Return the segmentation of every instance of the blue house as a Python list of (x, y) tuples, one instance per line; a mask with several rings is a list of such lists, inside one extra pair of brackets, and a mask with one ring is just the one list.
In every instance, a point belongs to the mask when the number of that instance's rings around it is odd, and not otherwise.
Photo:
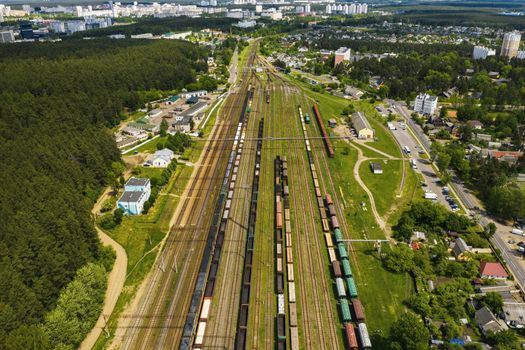
[(117, 202), (117, 206), (123, 210), (125, 214), (132, 215), (137, 215), (141, 214), (144, 206), (144, 203), (148, 200), (151, 193), (151, 187), (150, 180), (146, 178), (139, 178), (131, 177), (125, 185), (124, 192)]

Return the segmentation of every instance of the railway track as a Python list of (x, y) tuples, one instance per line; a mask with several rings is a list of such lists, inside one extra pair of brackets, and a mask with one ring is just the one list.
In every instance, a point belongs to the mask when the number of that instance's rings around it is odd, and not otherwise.
[[(214, 296), (204, 342), (204, 348), (222, 348), (233, 349), (234, 345), (240, 296), (243, 263), (247, 237), (246, 232), (250, 207), (250, 193), (253, 177), (253, 166), (255, 157), (254, 146), (255, 141), (245, 141), (238, 173), (237, 184), (232, 201), (231, 217), (226, 226), (225, 245), (216, 281), (219, 287)], [(245, 128), (246, 139), (256, 135), (256, 126), (259, 119), (255, 117), (252, 109)]]
[(195, 285), (198, 270), (206, 242), (206, 234), (212, 219), (211, 214), (218, 194), (219, 180), (216, 173), (224, 173), (226, 165), (225, 161), (231, 148), (231, 142), (220, 140), (231, 136), (237, 124), (231, 120), (238, 115), (240, 103), (244, 94), (241, 88), (241, 93), (233, 93), (225, 104), (223, 118), (212, 132), (216, 139), (205, 150), (199, 166), (195, 169), (182, 201), (175, 214), (176, 219), (157, 261), (157, 267), (146, 282), (145, 292), (140, 300), (133, 322), (126, 332), (121, 347), (127, 349), (176, 348), (179, 344), (182, 334), (185, 317), (191, 298), (191, 287)]

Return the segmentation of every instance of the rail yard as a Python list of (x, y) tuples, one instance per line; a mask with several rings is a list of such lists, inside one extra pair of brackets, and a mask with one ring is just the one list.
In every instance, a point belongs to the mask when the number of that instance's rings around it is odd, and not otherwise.
[[(130, 325), (119, 341), (123, 349), (327, 349), (360, 349), (372, 347), (365, 320), (365, 310), (358, 296), (358, 287), (351, 268), (359, 269), (358, 261), (352, 250), (348, 250), (343, 240), (351, 236), (337, 190), (327, 168), (335, 152), (317, 104), (302, 93), (299, 88), (282, 77), (262, 59), (256, 55), (256, 45), (252, 45), (237, 85), (230, 93), (174, 216), (174, 222), (155, 267), (147, 281)], [(263, 69), (256, 73), (255, 66)]]

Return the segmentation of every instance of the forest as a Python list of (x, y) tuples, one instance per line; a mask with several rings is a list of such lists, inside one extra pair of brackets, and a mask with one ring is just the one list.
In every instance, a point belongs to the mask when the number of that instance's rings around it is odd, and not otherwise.
[[(109, 128), (118, 124), (128, 109), (132, 110), (144, 105), (143, 92), (150, 90), (179, 90), (196, 81), (196, 74), (207, 70), (205, 50), (187, 42), (176, 41), (100, 40), (72, 40), (56, 43), (34, 43), (0, 46), (0, 144), (2, 152), (0, 199), (0, 349), (20, 349), (20, 335), (31, 331), (34, 339), (43, 339), (39, 325), (50, 317), (56, 321), (57, 314), (50, 314), (57, 306), (67, 310), (67, 305), (59, 303), (59, 295), (81, 267), (104, 258), (93, 225), (90, 210), (102, 187), (112, 180), (108, 178), (114, 164), (120, 161), (120, 155)], [(53, 344), (57, 339), (48, 339)]]

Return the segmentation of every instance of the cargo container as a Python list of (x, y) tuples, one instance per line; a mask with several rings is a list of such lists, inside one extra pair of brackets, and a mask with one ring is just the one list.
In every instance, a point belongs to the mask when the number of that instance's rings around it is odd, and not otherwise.
[(285, 299), (284, 294), (278, 294), (277, 298), (278, 302), (278, 314), (283, 315), (285, 314)]
[(364, 323), (359, 323), (358, 326), (359, 334), (362, 347), (363, 348), (367, 349), (372, 347), (371, 341), (369, 335), (366, 324)]
[(335, 260), (333, 261), (332, 262), (332, 266), (333, 272), (335, 277), (340, 277), (342, 276), (341, 271), (341, 269), (339, 261)]
[(358, 296), (356, 285), (354, 280), (352, 277), (348, 277), (347, 279), (346, 277), (346, 281), (348, 289), (348, 293), (350, 297), (354, 298)]
[(229, 210), (227, 209), (225, 210), (224, 211), (223, 216), (222, 218), (226, 220), (227, 219), (229, 218)]
[(296, 327), (290, 327), (290, 343), (291, 345), (290, 349), (293, 350), (299, 350), (299, 343), (298, 328)]
[(277, 243), (276, 248), (277, 256), (280, 257), (282, 256), (283, 252), (282, 247), (282, 243)]
[(342, 319), (344, 322), (348, 322), (352, 321), (350, 309), (347, 299), (343, 298), (341, 298), (340, 300), (339, 298), (339, 303)]
[(277, 342), (277, 350), (286, 350), (286, 343), (285, 339), (278, 339)]
[(240, 309), (239, 320), (239, 325), (242, 329), (242, 327), (247, 327), (249, 305), (241, 305)]
[(314, 170), (313, 172), (312, 170), (312, 176), (314, 180), (314, 182), (318, 179), (317, 174), (318, 173)]
[(327, 247), (333, 247), (333, 243), (331, 234), (330, 233), (326, 233), (324, 234)]
[(293, 282), (288, 282), (288, 295), (289, 303), (295, 303), (296, 301), (295, 287), (295, 283)]
[(328, 205), (333, 204), (332, 198), (330, 194), (327, 193), (326, 196), (326, 204)]
[[(338, 249), (339, 258), (342, 260), (348, 259), (348, 256), (345, 245), (344, 243), (339, 243), (337, 247)], [(344, 262), (343, 263), (344, 265)]]
[(316, 171), (315, 166), (314, 164), (310, 164), (311, 171)]
[(228, 197), (226, 198), (231, 199), (233, 198), (233, 192), (231, 189), (228, 193)]
[(329, 232), (330, 230), (329, 223), (328, 225), (328, 220), (326, 219), (322, 219), (322, 223), (323, 231), (325, 232)]
[(276, 263), (277, 268), (277, 272), (279, 273), (283, 273), (283, 259), (281, 258), (277, 258), (277, 265)]
[(276, 227), (278, 228), (282, 228), (282, 214), (280, 213), (276, 213)]
[(283, 235), (281, 227), (280, 229), (279, 227), (276, 231), (276, 241), (278, 242), (282, 242), (283, 240)]
[(346, 323), (344, 324), (345, 332), (345, 336), (348, 347), (351, 350), (357, 350), (358, 348), (358, 344), (357, 339), (353, 325), (350, 323)]
[[(326, 220), (328, 218), (327, 215), (326, 210), (322, 207), (321, 206), (319, 210), (320, 210), (321, 219), (323, 220), (324, 219)], [(316, 198), (320, 199), (322, 198), (318, 197)]]
[(290, 209), (285, 209), (284, 216), (285, 220), (289, 220), (291, 219), (290, 214)]
[(314, 187), (320, 187), (319, 184), (318, 180), (316, 179), (314, 179)]
[(337, 229), (340, 228), (338, 220), (336, 216), (333, 216), (329, 219), (331, 220), (331, 224), (333, 229)]
[(284, 189), (283, 194), (286, 196), (290, 195), (289, 194), (289, 188), (286, 184), (286, 186), (284, 186)]
[(294, 273), (293, 264), (287, 264), (287, 273), (288, 281), (294, 281)]
[(280, 196), (276, 196), (276, 213), (282, 213), (282, 204), (280, 200)]
[(205, 297), (203, 300), (203, 302), (199, 319), (202, 321), (204, 321), (208, 319), (212, 298), (210, 297)]
[(320, 198), (321, 196), (320, 188), (319, 187), (315, 187), (315, 189), (316, 197)]
[(289, 305), (288, 303), (289, 309), (289, 322), (291, 327), (295, 327), (298, 325), (297, 316), (297, 308), (295, 303), (290, 303)]
[(229, 198), (226, 202), (225, 209), (229, 209), (228, 210), (231, 208), (231, 201)]
[(283, 274), (277, 274), (276, 277), (276, 287), (277, 293), (283, 293), (284, 291), (284, 278)]
[(338, 244), (342, 242), (343, 240), (343, 236), (341, 231), (339, 230), (341, 229), (335, 229), (334, 232), (335, 243)]
[(337, 261), (337, 259), (335, 251), (331, 246), (329, 249), (328, 247), (329, 258), (331, 263), (332, 262)]
[(286, 262), (290, 264), (294, 263), (293, 262), (293, 252), (291, 247), (287, 247), (286, 250)]
[(321, 197), (317, 197), (318, 202), (318, 206), (322, 212), (323, 210), (324, 212), (324, 202), (322, 198)]
[(286, 233), (286, 246), (287, 248), (292, 247), (292, 236), (289, 232), (287, 235)]
[(337, 295), (339, 298), (343, 298), (346, 297), (346, 292), (343, 279), (341, 278), (337, 278), (335, 279), (336, 283)]
[(331, 204), (328, 206), (328, 210), (329, 216), (336, 216), (335, 204)]
[(292, 232), (291, 227), (291, 221), (289, 220), (287, 221), (285, 221), (285, 231), (287, 234)]
[(278, 315), (277, 318), (277, 338), (280, 340), (285, 340), (286, 338), (286, 331), (285, 316), (283, 315)]
[(346, 277), (352, 277), (353, 274), (352, 273), (351, 267), (348, 259), (343, 259), (341, 263), (343, 272), (343, 275)]
[(365, 318), (364, 309), (359, 299), (355, 298), (351, 300), (354, 312), (355, 318), (359, 321), (363, 321)]
[(203, 343), (206, 327), (206, 322), (199, 322), (198, 325), (194, 343), (197, 345), (202, 345)]

